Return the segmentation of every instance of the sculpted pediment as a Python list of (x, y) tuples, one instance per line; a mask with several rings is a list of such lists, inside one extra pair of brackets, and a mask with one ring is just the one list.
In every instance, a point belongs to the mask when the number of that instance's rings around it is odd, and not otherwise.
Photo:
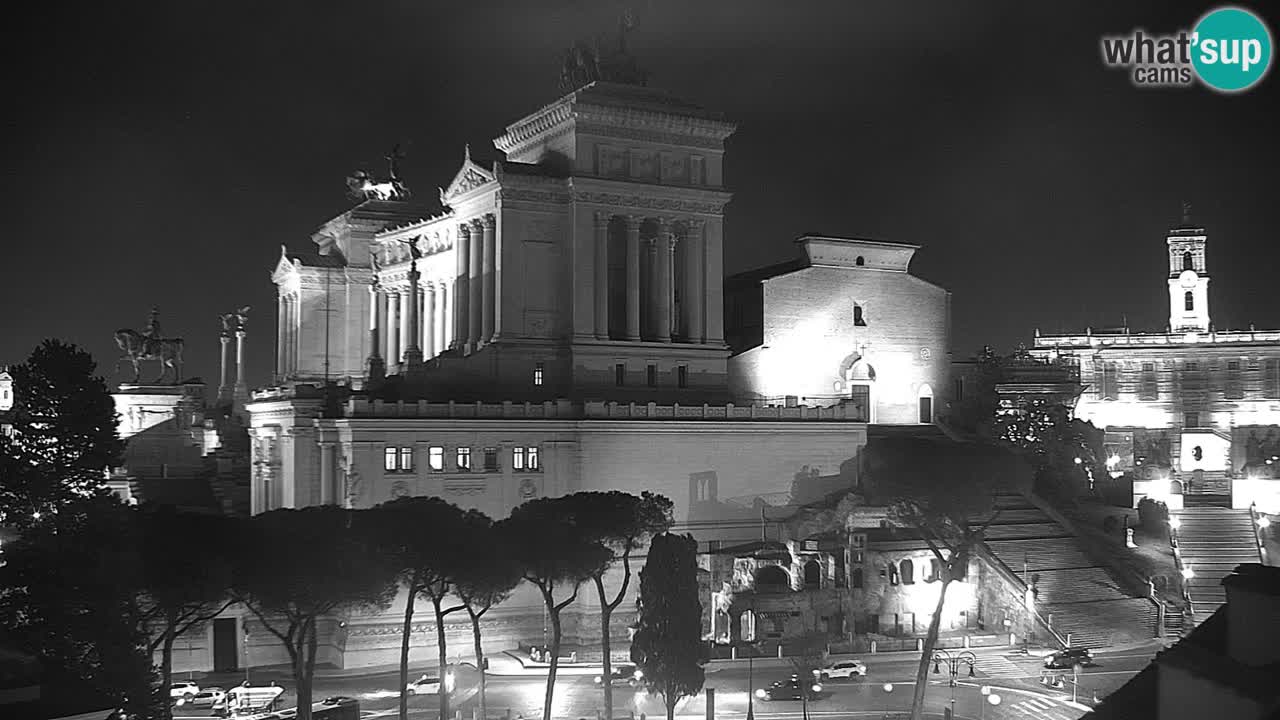
[(281, 245), (281, 255), (275, 268), (272, 273), (272, 279), (277, 285), (286, 278), (296, 274), (296, 268), (293, 262), (288, 256), (286, 245)]
[(492, 172), (481, 167), (471, 159), (468, 146), (462, 166), (448, 187), (441, 193), (441, 200), (447, 205), (447, 201), (483, 185), (497, 180)]

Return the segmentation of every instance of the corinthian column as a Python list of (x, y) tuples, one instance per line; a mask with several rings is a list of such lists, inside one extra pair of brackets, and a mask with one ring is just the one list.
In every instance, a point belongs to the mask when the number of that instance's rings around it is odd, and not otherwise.
[(394, 291), (389, 291), (387, 297), (386, 326), (386, 344), (387, 348), (386, 353), (388, 372), (394, 373), (398, 368), (400, 355), (398, 330), (399, 324), (399, 293)]
[(454, 313), (451, 334), (451, 347), (465, 348), (470, 325), (468, 314), (469, 308), (469, 261), (471, 242), (471, 234), (469, 225), (463, 224), (458, 226), (455, 247), (455, 280), (452, 296)]
[(367, 359), (366, 374), (369, 382), (375, 382), (381, 380), (385, 375), (385, 365), (381, 356), (379, 332), (379, 316), (381, 300), (376, 277), (369, 288), (369, 300), (370, 318), (369, 323), (370, 353)]
[(626, 310), (627, 314), (626, 339), (631, 340), (640, 340), (640, 240), (639, 235), (642, 218), (633, 215), (626, 217)]
[(397, 359), (402, 373), (405, 369), (405, 354), (410, 350), (412, 342), (412, 326), (414, 298), (410, 288), (400, 289), (399, 302), (398, 324), (399, 338)]
[(421, 322), (419, 314), (420, 295), (419, 288), (420, 273), (416, 268), (416, 260), (412, 260), (409, 275), (410, 284), (405, 299), (407, 310), (403, 326), (405, 339), (404, 364), (407, 369), (413, 370), (420, 369), (423, 361), (423, 356), (418, 335), (419, 335)]
[(672, 233), (669, 221), (661, 220), (659, 228), (659, 233), (654, 242), (655, 244), (657, 268), (656, 297), (656, 339), (660, 342), (671, 342), (671, 335), (673, 304), (672, 269), (676, 240)]
[(482, 263), (482, 303), (483, 311), (480, 341), (484, 343), (490, 342), (493, 336), (495, 328), (496, 279), (495, 270), (495, 234), (496, 220), (493, 215), (487, 214), (481, 219), (483, 238)]
[(228, 398), (228, 365), (229, 359), (228, 355), (230, 339), (225, 331), (220, 334), (221, 352), (221, 364), (220, 381), (217, 398), (219, 403), (225, 402)]
[(244, 375), (244, 358), (245, 340), (247, 333), (243, 326), (236, 328), (236, 377), (233, 394), (234, 400), (242, 407), (248, 398), (247, 384)]
[(704, 222), (700, 219), (691, 219), (686, 221), (686, 234), (682, 242), (685, 266), (684, 275), (684, 286), (682, 290), (682, 305), (684, 334), (688, 342), (701, 343), (705, 341), (703, 319), (705, 311), (705, 300), (702, 286), (703, 282), (702, 233)]
[(278, 319), (276, 376), (277, 381), (282, 380), (286, 371), (287, 335), (287, 303), (283, 294), (278, 294)]
[(469, 292), (469, 300), (467, 345), (470, 352), (477, 350), (481, 339), (483, 324), (484, 302), (484, 287), (482, 275), (483, 253), (483, 229), (481, 224), (478, 220), (472, 222), (472, 237), (468, 276)]
[(434, 283), (427, 283), (423, 289), (423, 336), (424, 356), (430, 358), (438, 354), (436, 336), (436, 293)]
[(595, 212), (595, 244), (594, 265), (595, 317), (594, 330), (597, 339), (605, 340), (609, 338), (609, 295), (608, 280), (609, 276), (608, 235), (610, 216), (607, 212)]

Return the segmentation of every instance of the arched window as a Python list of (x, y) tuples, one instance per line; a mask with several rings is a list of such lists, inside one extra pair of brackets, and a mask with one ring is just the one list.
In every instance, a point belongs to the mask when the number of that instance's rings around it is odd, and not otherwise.
[(784, 592), (790, 588), (789, 575), (778, 566), (770, 565), (761, 568), (756, 572), (755, 579), (756, 590), (762, 592)]
[(821, 564), (816, 560), (811, 560), (804, 565), (804, 583), (806, 588), (819, 588), (821, 585)]
[(1194, 270), (1194, 264), (1193, 255), (1190, 251), (1183, 252), (1183, 270)]
[(900, 564), (901, 580), (904, 585), (914, 584), (914, 567), (913, 562), (909, 559), (903, 559)]
[(941, 566), (939, 562), (936, 558), (931, 558), (930, 563), (929, 572), (925, 582), (935, 582), (941, 580)]
[(857, 256), (855, 260), (855, 266), (865, 266), (865, 261), (863, 256)]
[(866, 326), (863, 307), (855, 303), (854, 308), (854, 326)]
[(1184, 293), (1184, 305), (1186, 311), (1194, 311), (1194, 301), (1193, 294), (1190, 290)]

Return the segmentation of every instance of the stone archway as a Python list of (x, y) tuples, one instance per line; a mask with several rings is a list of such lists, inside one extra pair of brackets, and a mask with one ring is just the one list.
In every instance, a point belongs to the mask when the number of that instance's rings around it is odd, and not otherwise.
[(784, 569), (775, 565), (766, 565), (757, 570), (754, 577), (755, 591), (760, 592), (785, 592), (790, 589), (790, 576)]

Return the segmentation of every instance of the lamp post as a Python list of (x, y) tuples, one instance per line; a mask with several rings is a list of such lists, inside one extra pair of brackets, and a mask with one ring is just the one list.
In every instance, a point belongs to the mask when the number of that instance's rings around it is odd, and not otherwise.
[(976, 656), (971, 651), (963, 651), (954, 655), (946, 650), (941, 649), (934, 651), (931, 659), (934, 664), (934, 674), (940, 674), (942, 665), (945, 664), (948, 670), (950, 691), (950, 706), (947, 711), (947, 720), (954, 718), (954, 706), (955, 702), (954, 693), (961, 666), (968, 665), (968, 677), (975, 677)]

